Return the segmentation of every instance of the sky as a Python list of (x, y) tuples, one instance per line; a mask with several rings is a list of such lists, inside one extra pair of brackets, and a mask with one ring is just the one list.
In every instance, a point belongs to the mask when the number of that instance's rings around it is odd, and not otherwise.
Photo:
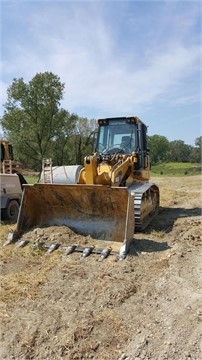
[[(148, 127), (148, 135), (158, 134), (166, 137), (169, 141), (182, 140), (187, 144), (194, 145), (195, 139), (201, 135), (201, 75), (202, 59), (201, 55), (202, 41), (202, 2), (191, 0), (148, 1), (140, 0), (123, 1), (103, 0), (80, 1), (32, 0), (0, 0), (0, 35), (1, 39), (0, 76), (0, 84), (1, 104), (5, 104), (7, 97), (7, 90), (14, 78), (23, 78), (27, 84), (37, 73), (49, 71), (60, 77), (61, 82), (65, 83), (65, 91), (61, 106), (70, 112), (91, 119), (109, 117), (137, 115)], [(0, 117), (5, 109), (1, 105)]]

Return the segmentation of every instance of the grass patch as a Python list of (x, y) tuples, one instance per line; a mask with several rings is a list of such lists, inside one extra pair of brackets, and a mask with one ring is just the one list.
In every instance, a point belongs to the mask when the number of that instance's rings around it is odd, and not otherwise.
[(34, 184), (38, 182), (39, 176), (37, 175), (24, 175), (24, 177), (28, 184)]
[[(0, 280), (1, 291), (0, 308), (0, 316), (5, 315), (6, 313), (6, 309), (10, 303), (13, 303), (22, 298), (26, 297), (32, 299), (36, 298), (40, 292), (41, 286), (47, 282), (47, 274), (55, 265), (58, 261), (60, 254), (59, 252), (55, 252), (52, 256), (45, 256), (43, 252), (39, 252), (38, 249), (34, 250), (29, 246), (22, 248), (18, 248), (14, 245), (5, 246), (0, 248), (1, 267)], [(15, 225), (5, 225), (0, 227), (1, 246), (5, 241), (9, 231)]]
[(39, 256), (34, 256), (34, 251), (28, 247), (19, 249), (14, 246), (10, 245), (9, 247), (3, 248), (0, 251), (2, 266), (0, 278), (1, 287), (0, 314), (2, 314), (2, 310), (5, 306), (3, 305), (15, 302), (19, 299), (26, 297), (32, 299), (36, 298), (39, 295), (41, 286), (47, 282), (47, 274), (55, 265), (58, 261), (59, 253), (55, 253), (50, 257), (43, 255)]
[(167, 163), (162, 163), (155, 165), (152, 166), (151, 170), (151, 174), (154, 175), (178, 176), (187, 175), (196, 175), (201, 174), (201, 164), (194, 164), (187, 162), (189, 163), (180, 163), (171, 162)]

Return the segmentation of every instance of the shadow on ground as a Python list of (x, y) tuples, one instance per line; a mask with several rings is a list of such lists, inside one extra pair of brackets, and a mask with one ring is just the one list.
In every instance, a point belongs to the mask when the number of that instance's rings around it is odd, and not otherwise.
[(158, 213), (148, 227), (144, 230), (144, 234), (148, 237), (147, 239), (135, 239), (131, 242), (129, 253), (129, 255), (133, 255), (133, 256), (137, 255), (142, 252), (156, 252), (163, 251), (167, 250), (171, 248), (167, 242), (159, 242), (152, 240), (148, 239), (150, 234), (153, 232), (162, 232), (166, 234), (172, 231), (175, 221), (180, 218), (201, 217), (201, 208), (196, 207), (191, 209), (181, 208), (176, 208), (160, 207)]
[(129, 255), (133, 255), (134, 256), (139, 254), (137, 253), (146, 252), (158, 252), (167, 250), (171, 248), (168, 244), (167, 242), (157, 242), (153, 240), (143, 239), (135, 239), (133, 240), (132, 240), (129, 251)]
[(201, 216), (202, 209), (197, 207), (195, 208), (190, 209), (182, 208), (176, 208), (160, 207), (158, 213), (151, 223), (144, 232), (148, 234), (149, 233), (153, 230), (154, 231), (165, 231), (163, 232), (168, 233), (173, 230), (173, 226), (176, 220), (180, 218), (183, 218), (197, 216)]

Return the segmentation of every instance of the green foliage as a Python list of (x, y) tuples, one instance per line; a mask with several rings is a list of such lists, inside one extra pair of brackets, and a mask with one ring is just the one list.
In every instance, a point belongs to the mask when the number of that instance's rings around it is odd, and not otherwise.
[(76, 125), (76, 129), (73, 139), (72, 137), (72, 142), (74, 145), (73, 164), (82, 164), (85, 156), (88, 155), (92, 154), (93, 146), (93, 135), (95, 130), (97, 126), (97, 122), (94, 120), (89, 120), (86, 118), (81, 117), (77, 121)]
[(4, 131), (5, 135), (13, 145), (16, 159), (20, 160), (26, 167), (40, 171), (41, 163), (43, 158), (52, 158), (53, 164), (59, 166), (65, 164), (81, 164), (85, 155), (92, 153), (93, 138), (92, 135), (95, 128), (95, 121), (79, 117), (75, 114), (70, 114), (67, 110), (60, 108), (60, 102), (63, 97), (64, 86), (59, 77), (50, 72), (37, 74), (27, 85), (22, 78), (18, 79), (14, 79), (7, 92), (8, 96), (5, 106), (5, 112), (1, 120), (1, 125)]
[(202, 136), (201, 136), (197, 138), (196, 137), (195, 143), (196, 147), (193, 147), (190, 154), (190, 160), (191, 162), (195, 162), (200, 163), (202, 158)]
[(202, 136), (201, 136), (195, 139), (195, 145), (196, 147), (201, 149), (202, 147)]
[(201, 164), (201, 142), (202, 137), (196, 139), (196, 147), (191, 146), (186, 144), (181, 140), (176, 140), (169, 142), (164, 136), (154, 135), (148, 137), (148, 146), (150, 153), (151, 162), (152, 166), (159, 164), (162, 162), (189, 162)]
[(192, 148), (191, 146), (185, 144), (184, 141), (180, 140), (174, 140), (169, 143), (169, 154), (168, 159), (169, 161), (178, 162), (187, 162), (187, 161), (189, 158)]
[(166, 161), (169, 151), (169, 142), (167, 138), (163, 136), (158, 135), (148, 136), (148, 146), (150, 153), (151, 160), (152, 164), (155, 164), (159, 162), (160, 161)]
[(76, 124), (79, 118), (76, 114), (72, 114), (68, 116), (68, 121), (59, 129), (58, 130), (53, 139), (51, 139), (50, 145), (50, 149), (48, 155), (48, 157), (52, 158), (53, 164), (58, 166), (71, 163), (72, 153), (72, 148), (71, 143), (73, 136), (74, 138), (75, 128)]
[[(74, 127), (75, 117), (69, 114), (68, 111), (59, 108), (60, 102), (63, 98), (64, 84), (60, 81), (59, 77), (50, 72), (37, 74), (27, 85), (22, 78), (18, 79), (14, 79), (7, 92), (8, 98), (5, 106), (5, 113), (1, 120), (1, 124), (7, 136), (14, 145), (15, 153), (19, 160), (34, 168), (38, 168), (41, 162), (44, 157), (50, 157), (54, 151), (53, 144), (57, 141), (60, 146), (61, 152), (63, 151), (64, 143), (71, 134), (72, 128)], [(58, 153), (59, 149), (57, 145)]]

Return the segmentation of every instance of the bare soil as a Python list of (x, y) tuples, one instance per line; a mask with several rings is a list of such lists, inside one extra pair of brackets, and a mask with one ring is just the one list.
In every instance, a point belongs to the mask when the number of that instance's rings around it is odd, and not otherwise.
[[(8, 360), (51, 359), (79, 360), (83, 359), (108, 360), (167, 360), (198, 360), (202, 358), (202, 314), (201, 207), (201, 176), (185, 177), (160, 177), (151, 179), (160, 187), (161, 200), (159, 214), (144, 233), (136, 233), (128, 257), (123, 261), (119, 261), (116, 256), (111, 255), (101, 263), (99, 256), (92, 254), (86, 258), (81, 258), (81, 254), (75, 253), (68, 256), (59, 249), (50, 254), (45, 254), (40, 245), (42, 241), (90, 245), (95, 241), (89, 237), (83, 237), (64, 227), (53, 227), (46, 229), (36, 229), (23, 236), (31, 242), (22, 249), (12, 245), (0, 249), (1, 258), (0, 339), (0, 358)], [(9, 231), (14, 225), (2, 224), (0, 228), (1, 245), (5, 242)]]

